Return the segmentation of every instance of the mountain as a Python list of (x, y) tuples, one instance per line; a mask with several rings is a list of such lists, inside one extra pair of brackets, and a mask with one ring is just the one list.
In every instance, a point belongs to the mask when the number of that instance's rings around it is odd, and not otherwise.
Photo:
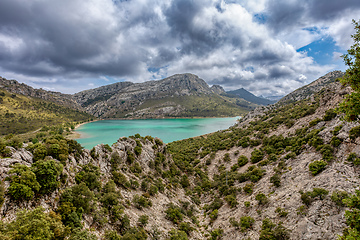
[(306, 98), (312, 94), (318, 92), (325, 87), (330, 84), (335, 82), (338, 78), (341, 78), (344, 74), (343, 72), (339, 71), (333, 71), (321, 77), (307, 85), (300, 88), (287, 95), (281, 99), (280, 98), (279, 103), (286, 103), (296, 101), (298, 101)]
[[(54, 98), (58, 95), (49, 94), (45, 91), (39, 91), (41, 98), (28, 96), (34, 92), (25, 92), (20, 89), (27, 89), (26, 85), (22, 85), (11, 92), (4, 90), (10, 88), (6, 87), (0, 87), (0, 135), (19, 134), (35, 131), (43, 127), (52, 127), (65, 124), (68, 128), (78, 122), (83, 122), (89, 120), (94, 117), (82, 111), (73, 108), (67, 107), (72, 101), (68, 98), (62, 98), (60, 94), (60, 98)], [(55, 101), (43, 100), (43, 98), (49, 99), (50, 98)], [(23, 95), (19, 93), (24, 93), (28, 95)], [(13, 92), (17, 92), (20, 94), (16, 94)], [(81, 109), (80, 105), (77, 106)]]
[(89, 150), (84, 150), (75, 141), (65, 139), (58, 135), (50, 135), (36, 144), (27, 144), (25, 149), (10, 139), (0, 141), (0, 211), (2, 215), (0, 233), (2, 239), (40, 238), (77, 239), (229, 239), (337, 239), (339, 235), (348, 233), (347, 224), (357, 224), (359, 197), (353, 197), (360, 184), (359, 174), (360, 156), (360, 126), (358, 122), (346, 122), (334, 110), (351, 89), (342, 87), (339, 82), (333, 81), (320, 87), (322, 80), (310, 84), (311, 89), (320, 89), (312, 92), (305, 89), (298, 95), (300, 99), (257, 108), (248, 114), (236, 125), (226, 130), (170, 143), (165, 145), (160, 139), (138, 135), (121, 138), (111, 146), (100, 144)]
[(82, 108), (74, 98), (69, 94), (64, 94), (59, 92), (49, 91), (41, 89), (35, 89), (23, 83), (19, 83), (18, 81), (14, 80), (8, 80), (4, 78), (0, 77), (0, 88), (12, 93), (41, 99), (61, 105), (65, 107), (71, 108), (79, 110), (83, 110)]
[(212, 117), (237, 116), (246, 113), (258, 105), (251, 103), (239, 98), (233, 99), (220, 95), (224, 91), (221, 86), (214, 85), (210, 88), (206, 82), (195, 75), (187, 73), (188, 74), (179, 74), (160, 80), (141, 83), (132, 83), (128, 82), (118, 83), (80, 92), (73, 95), (76, 100), (88, 113), (101, 118), (152, 118), (175, 117)]
[(231, 91), (227, 91), (226, 94), (226, 96), (236, 96), (244, 99), (247, 101), (257, 104), (262, 105), (267, 105), (272, 104), (276, 101), (271, 101), (271, 100), (259, 97), (256, 96), (251, 93), (243, 88), (235, 90)]

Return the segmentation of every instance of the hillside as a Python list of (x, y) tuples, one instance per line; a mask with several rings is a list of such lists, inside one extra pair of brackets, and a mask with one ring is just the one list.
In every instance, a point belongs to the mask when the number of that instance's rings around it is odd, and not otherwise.
[(24, 95), (11, 93), (5, 90), (0, 88), (0, 135), (15, 134), (19, 134), (34, 131), (45, 126), (53, 126), (66, 123), (68, 124), (76, 122), (80, 122), (87, 121), (93, 117), (87, 113), (71, 108), (38, 98), (25, 96)]
[(259, 97), (256, 96), (243, 88), (235, 90), (231, 91), (227, 91), (226, 94), (226, 96), (233, 97), (235, 96), (241, 98), (245, 99), (245, 100), (256, 104), (263, 105), (267, 105), (275, 103), (275, 101), (271, 101), (271, 100)]
[[(359, 123), (344, 122), (333, 110), (349, 90), (336, 82), (331, 82), (316, 92), (308, 94), (306, 98), (288, 103), (272, 105), (256, 109), (235, 126), (227, 130), (171, 143), (164, 145), (161, 140), (148, 136), (142, 137), (138, 135), (122, 138), (112, 145), (98, 145), (91, 150), (84, 150), (72, 140), (65, 140), (60, 135), (44, 138), (40, 144), (28, 145), (25, 149), (18, 145), (6, 148), (4, 141), (0, 142), (0, 153), (7, 157), (0, 160), (0, 178), (3, 183), (0, 195), (1, 212), (5, 223), (0, 229), (0, 236), (8, 238), (35, 235), (40, 232), (59, 237), (69, 236), (74, 239), (106, 239), (168, 239), (336, 239), (346, 226), (344, 214), (349, 208), (341, 201), (354, 193), (359, 188), (360, 140)], [(25, 207), (29, 212), (21, 212), (15, 221), (15, 213)], [(43, 226), (36, 225), (36, 221), (43, 221)]]
[(255, 108), (257, 105), (239, 98), (234, 99), (219, 95), (225, 91), (219, 86), (214, 86), (210, 88), (205, 81), (192, 74), (179, 74), (160, 80), (134, 84), (129, 82), (118, 83), (76, 93), (74, 97), (88, 113), (101, 118), (152, 118), (175, 117), (214, 117), (235, 116), (242, 115), (250, 110)]
[(0, 89), (3, 89), (11, 93), (18, 94), (31, 97), (36, 98), (42, 99), (65, 107), (72, 108), (78, 110), (83, 110), (80, 105), (76, 101), (70, 94), (65, 94), (58, 92), (51, 91), (47, 91), (43, 89), (35, 89), (23, 83), (20, 83), (15, 80), (8, 80), (4, 78), (0, 77)]

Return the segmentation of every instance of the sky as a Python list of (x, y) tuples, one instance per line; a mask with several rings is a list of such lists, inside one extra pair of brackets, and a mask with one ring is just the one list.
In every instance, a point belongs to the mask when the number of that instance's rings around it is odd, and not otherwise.
[(160, 79), (176, 74), (185, 73), (193, 73), (206, 81), (209, 85), (218, 84), (229, 90), (244, 88), (257, 95), (269, 96), (286, 94), (304, 85), (333, 70), (346, 70), (341, 57), (352, 44), (351, 35), (354, 31), (351, 19), (360, 20), (360, 0), (354, 0), (170, 0), (4, 0), (0, 0), (0, 76), (9, 79), (14, 79), (37, 88), (68, 93), (73, 93), (121, 81), (141, 82)]

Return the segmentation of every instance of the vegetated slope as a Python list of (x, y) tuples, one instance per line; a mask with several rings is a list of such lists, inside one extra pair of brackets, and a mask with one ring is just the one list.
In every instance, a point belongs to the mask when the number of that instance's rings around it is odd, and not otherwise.
[(8, 80), (4, 78), (0, 77), (0, 88), (12, 93), (16, 94), (20, 94), (26, 96), (34, 97), (35, 98), (39, 98), (47, 101), (52, 102), (65, 107), (72, 108), (78, 110), (83, 110), (81, 106), (76, 101), (73, 97), (73, 96), (69, 94), (65, 94), (58, 92), (48, 91), (41, 89), (35, 89), (23, 83), (20, 83), (15, 80)]
[(298, 89), (279, 100), (279, 103), (284, 103), (301, 100), (310, 96), (310, 95), (319, 91), (323, 88), (327, 86), (327, 85), (336, 81), (336, 79), (341, 78), (344, 74), (343, 72), (339, 71), (333, 71), (323, 76), (309, 84)]
[[(256, 110), (237, 125), (227, 130), (164, 145), (161, 140), (137, 135), (120, 139), (113, 146), (98, 145), (90, 151), (84, 150), (72, 140), (66, 140), (59, 136), (48, 137), (39, 144), (30, 145), (25, 149), (4, 148), (5, 144), (0, 142), (0, 153), (12, 157), (0, 159), (0, 180), (5, 183), (0, 191), (1, 212), (6, 223), (0, 230), (0, 236), (11, 236), (16, 228), (20, 230), (16, 234), (36, 234), (36, 219), (46, 219), (46, 229), (59, 237), (70, 235), (74, 239), (92, 233), (99, 239), (119, 239), (121, 235), (126, 239), (219, 239), (297, 239), (336, 239), (346, 225), (344, 215), (346, 208), (341, 200), (350, 194), (359, 186), (360, 143), (358, 123), (343, 122), (333, 111), (348, 89), (342, 89), (339, 83), (334, 82), (303, 100), (283, 105), (273, 105)], [(22, 206), (32, 210), (14, 221), (15, 214)], [(16, 227), (32, 225), (32, 232), (26, 232), (26, 227)], [(15, 166), (16, 162), (30, 167)], [(65, 226), (72, 231), (66, 233)], [(35, 209), (40, 205), (45, 209)]]
[(236, 96), (244, 99), (247, 101), (261, 105), (267, 105), (275, 103), (275, 101), (271, 101), (271, 100), (259, 97), (256, 96), (243, 88), (235, 90), (231, 91), (227, 91), (226, 94), (226, 96), (233, 97), (231, 96)]
[(92, 116), (84, 112), (53, 103), (53, 102), (40, 99), (12, 93), (0, 89), (0, 135), (6, 135), (11, 133), (18, 134), (36, 130), (44, 126), (51, 126), (66, 123), (88, 121)]
[(97, 117), (106, 118), (151, 118), (174, 117), (212, 117), (235, 116), (243, 114), (256, 107), (257, 105), (239, 98), (235, 99), (221, 96), (217, 93), (224, 92), (222, 88), (217, 86), (209, 87), (205, 81), (192, 74), (179, 74), (160, 80), (134, 84), (126, 82), (113, 84), (95, 89), (81, 92), (74, 95), (74, 98), (85, 108), (87, 112)]

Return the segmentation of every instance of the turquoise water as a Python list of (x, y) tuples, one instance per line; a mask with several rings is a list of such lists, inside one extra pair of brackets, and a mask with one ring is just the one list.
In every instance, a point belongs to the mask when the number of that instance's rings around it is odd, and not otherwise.
[(234, 117), (230, 118), (208, 118), (186, 119), (158, 119), (136, 120), (103, 120), (84, 124), (75, 131), (81, 134), (81, 138), (76, 139), (81, 145), (87, 149), (91, 149), (95, 145), (102, 143), (111, 145), (121, 137), (127, 137), (138, 133), (142, 136), (148, 135), (162, 139), (165, 143), (197, 136), (229, 128), (230, 126), (234, 125), (239, 117)]

